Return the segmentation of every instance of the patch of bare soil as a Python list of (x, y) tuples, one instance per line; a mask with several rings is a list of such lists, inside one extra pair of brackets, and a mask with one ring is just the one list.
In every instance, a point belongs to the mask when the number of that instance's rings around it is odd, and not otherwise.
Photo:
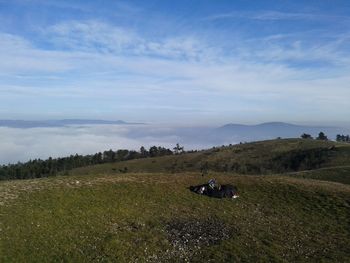
[(227, 224), (216, 218), (209, 218), (207, 219), (174, 220), (167, 223), (165, 229), (165, 233), (172, 248), (166, 251), (161, 255), (154, 255), (147, 260), (150, 262), (168, 262), (171, 260), (177, 259), (182, 262), (191, 262), (191, 258), (201, 253), (201, 249), (209, 246), (216, 245), (225, 240), (229, 239), (234, 236), (237, 231)]

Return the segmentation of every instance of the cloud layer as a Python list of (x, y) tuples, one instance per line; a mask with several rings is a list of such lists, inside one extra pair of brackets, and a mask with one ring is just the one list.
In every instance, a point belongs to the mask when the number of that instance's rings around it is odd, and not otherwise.
[(61, 127), (39, 128), (29, 128), (27, 129), (0, 127), (0, 164), (15, 163), (19, 161), (27, 161), (30, 159), (40, 158), (45, 159), (49, 157), (62, 157), (77, 153), (80, 154), (92, 154), (102, 151), (111, 149), (115, 150), (120, 149), (126, 149), (139, 150), (141, 146), (148, 148), (152, 146), (163, 146), (171, 149), (179, 142), (186, 150), (197, 149), (205, 149), (215, 146), (233, 144), (246, 141), (273, 139), (279, 137), (286, 138), (297, 137), (306, 132), (316, 137), (320, 131), (325, 132), (329, 139), (335, 139), (336, 134), (350, 134), (350, 128), (320, 127), (301, 126), (282, 123), (264, 123), (266, 124), (252, 126), (232, 124), (221, 127), (180, 127), (156, 125), (74, 125)]
[(157, 139), (140, 140), (129, 138), (126, 134), (129, 128), (118, 126), (99, 126), (89, 127), (76, 127), (44, 128), (22, 129), (0, 127), (0, 135), (2, 139), (0, 143), (0, 164), (12, 163), (19, 161), (25, 161), (36, 158), (61, 157), (76, 153), (81, 154), (90, 154), (110, 149), (138, 149), (142, 145), (148, 146), (152, 143), (156, 143), (169, 145), (173, 142), (167, 138), (157, 140)]

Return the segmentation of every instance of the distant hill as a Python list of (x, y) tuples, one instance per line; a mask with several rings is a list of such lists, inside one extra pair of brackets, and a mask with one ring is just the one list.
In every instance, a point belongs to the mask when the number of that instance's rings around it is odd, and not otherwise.
[(349, 132), (348, 129), (338, 127), (320, 126), (311, 126), (297, 125), (288, 123), (280, 122), (269, 122), (256, 125), (229, 124), (227, 124), (214, 130), (213, 133), (217, 136), (226, 138), (226, 140), (230, 139), (234, 141), (247, 141), (269, 139), (274, 139), (278, 137), (287, 138), (292, 138), (299, 137), (303, 133), (307, 133), (313, 136), (317, 136), (320, 131), (322, 131), (327, 134), (330, 139), (334, 139), (337, 133), (342, 133)]
[(52, 127), (62, 127), (72, 125), (118, 125), (137, 124), (135, 123), (129, 123), (121, 120), (113, 121), (106, 120), (84, 119), (63, 119), (61, 120), (45, 120), (41, 121), (25, 120), (0, 120), (0, 127), (21, 128), (29, 128)]
[(140, 140), (149, 140), (149, 138), (155, 138), (155, 140), (162, 140), (166, 141), (172, 138), (174, 145), (178, 142), (186, 147), (186, 149), (202, 149), (220, 145), (234, 144), (242, 142), (246, 142), (275, 139), (279, 137), (284, 138), (300, 138), (301, 133), (307, 133), (315, 137), (322, 131), (327, 135), (330, 140), (335, 140), (337, 134), (350, 134), (350, 129), (341, 127), (319, 126), (314, 126), (298, 125), (281, 122), (270, 122), (254, 125), (232, 124), (227, 124), (220, 127), (209, 127), (205, 126), (189, 127), (167, 127), (164, 129), (150, 126), (144, 129), (129, 129), (128, 134), (129, 138)]

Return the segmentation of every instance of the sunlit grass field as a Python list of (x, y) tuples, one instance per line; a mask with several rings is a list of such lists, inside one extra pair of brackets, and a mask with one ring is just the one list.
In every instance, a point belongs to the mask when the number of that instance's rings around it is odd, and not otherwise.
[[(311, 140), (287, 139), (258, 142), (221, 147), (185, 154), (125, 161), (78, 168), (55, 177), (26, 180), (0, 181), (0, 262), (350, 262), (350, 169), (350, 144)], [(215, 199), (189, 192), (189, 186), (205, 183), (211, 178), (216, 178), (220, 184), (230, 183), (238, 187), (240, 195), (238, 199)]]
[[(253, 176), (212, 173), (204, 177), (199, 173), (145, 173), (107, 174), (99, 174), (63, 176), (41, 179), (1, 182), (0, 187), (1, 202), (0, 211), (0, 262), (204, 262), (272, 262), (345, 262), (350, 260), (350, 187), (344, 184), (294, 178), (283, 176)], [(190, 185), (206, 182), (211, 177), (215, 177), (220, 183), (230, 183), (239, 187), (240, 199), (215, 199), (194, 194), (187, 189)]]

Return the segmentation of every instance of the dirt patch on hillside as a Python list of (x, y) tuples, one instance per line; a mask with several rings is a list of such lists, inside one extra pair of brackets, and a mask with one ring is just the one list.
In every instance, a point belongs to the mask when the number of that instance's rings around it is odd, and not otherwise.
[(225, 240), (232, 238), (237, 234), (237, 230), (228, 225), (217, 218), (209, 218), (207, 219), (192, 219), (188, 220), (180, 219), (173, 220), (167, 223), (165, 228), (165, 232), (167, 239), (171, 246), (169, 250), (165, 251), (162, 255), (156, 256), (154, 255), (147, 260), (150, 262), (167, 262), (172, 259), (177, 259), (183, 262), (190, 262), (193, 257), (200, 254), (202, 249), (209, 246), (216, 245)]

